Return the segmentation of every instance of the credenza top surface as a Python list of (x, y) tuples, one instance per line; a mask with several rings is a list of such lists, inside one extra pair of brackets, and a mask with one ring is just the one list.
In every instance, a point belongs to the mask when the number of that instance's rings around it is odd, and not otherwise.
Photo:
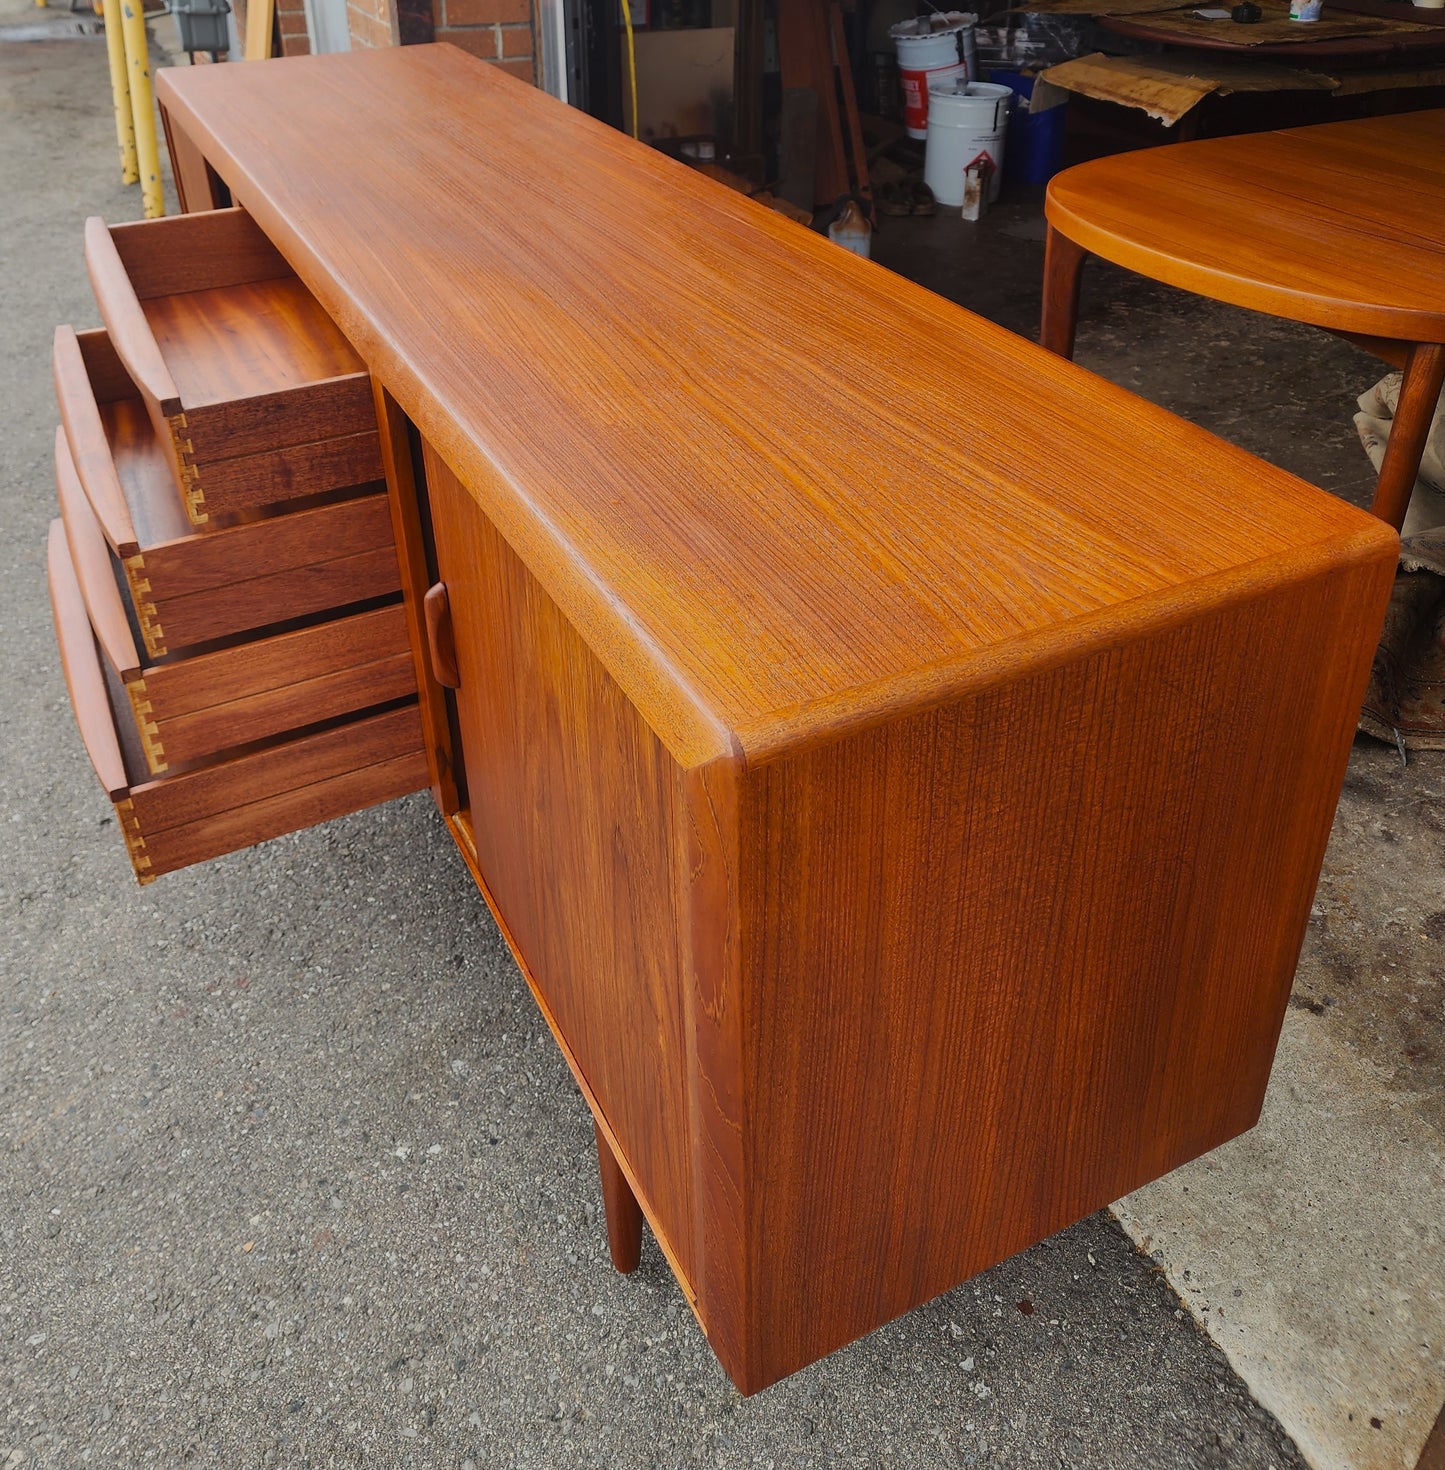
[(1022, 664), (1248, 590), (1267, 564), (1386, 554), (1393, 533), (1360, 512), (762, 207), (448, 45), (163, 71), (160, 97), (564, 611), (675, 755), (688, 763), (731, 752), (758, 759), (921, 705)]

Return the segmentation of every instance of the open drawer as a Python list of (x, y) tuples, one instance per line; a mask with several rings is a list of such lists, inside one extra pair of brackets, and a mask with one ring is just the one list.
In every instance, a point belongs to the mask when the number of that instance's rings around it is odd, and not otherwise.
[(50, 525), (48, 563), (52, 605), (65, 678), (84, 744), (102, 784), (114, 805), (136, 875), (141, 881), (424, 788), (428, 777), (415, 699), (374, 711), (155, 780), (149, 779), (134, 741), (124, 734), (127, 716), (113, 698), (83, 601), (62, 521)]
[(107, 662), (131, 703), (144, 760), (152, 774), (226, 750), (415, 693), (415, 678), (403, 607), (397, 602), (177, 658), (152, 660), (141, 651), (122, 596), (119, 569), (81, 487), (63, 430), (57, 430), (55, 446), (57, 487), (63, 526), (82, 603)]
[(156, 434), (140, 396), (103, 329), (79, 333), (62, 326), (55, 335), (53, 364), (56, 392), (69, 450), (88, 503), (123, 570), (132, 611), (147, 654), (155, 658), (176, 649), (394, 593), (399, 589), (399, 573), (384, 485), (372, 483), (356, 495), (279, 514), (259, 513), (237, 524), (198, 530), (190, 524), (169, 468), (169, 451)]
[(348, 342), (252, 220), (237, 208), (113, 226), (91, 217), (86, 226), (86, 262), (97, 302), (112, 343), (148, 410), (191, 523), (382, 478), (370, 377)]

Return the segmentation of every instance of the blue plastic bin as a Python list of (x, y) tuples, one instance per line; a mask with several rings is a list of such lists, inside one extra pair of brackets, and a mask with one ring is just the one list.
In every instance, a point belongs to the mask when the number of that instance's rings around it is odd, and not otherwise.
[[(1037, 186), (1045, 185), (1061, 166), (1066, 106), (1062, 104), (1031, 115), (1023, 104), (1014, 107), (1009, 124), (1006, 152), (1007, 175), (1015, 182)], [(1026, 103), (1032, 94), (1035, 78), (1010, 69), (989, 68), (990, 80), (1008, 86)]]

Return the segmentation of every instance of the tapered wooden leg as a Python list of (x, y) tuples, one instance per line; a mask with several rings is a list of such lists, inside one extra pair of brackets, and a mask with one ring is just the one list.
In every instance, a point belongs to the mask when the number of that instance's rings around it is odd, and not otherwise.
[(1071, 359), (1074, 351), (1081, 273), (1087, 251), (1051, 226), (1047, 227), (1040, 340), (1041, 345), (1061, 356)]
[(1401, 389), (1371, 508), (1374, 515), (1400, 529), (1406, 514), (1430, 428), (1445, 381), (1445, 345), (1428, 343), (1412, 345), (1407, 356)]
[(629, 1184), (601, 1130), (594, 1122), (610, 1252), (615, 1269), (624, 1274), (632, 1273), (639, 1265), (641, 1249), (642, 1212)]

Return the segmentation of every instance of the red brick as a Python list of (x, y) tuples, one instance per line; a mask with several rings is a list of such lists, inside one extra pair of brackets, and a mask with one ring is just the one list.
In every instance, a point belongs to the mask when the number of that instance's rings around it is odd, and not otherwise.
[(531, 21), (531, 0), (445, 0), (446, 26), (463, 26), (526, 23)]
[(496, 64), (500, 69), (529, 83), (533, 83), (535, 79), (534, 62), (530, 59), (522, 60), (501, 61)]
[(348, 5), (348, 27), (353, 43), (365, 48), (387, 47), (393, 44), (389, 20), (378, 18), (369, 5), (364, 6), (353, 3)]
[(495, 27), (488, 26), (466, 29), (446, 29), (435, 32), (436, 41), (449, 43), (485, 60), (494, 61), (498, 55), (497, 31)]
[(306, 18), (304, 13), (283, 12), (278, 12), (277, 20), (283, 40), (288, 37), (307, 36), (308, 32)]
[(531, 25), (524, 26), (505, 26), (500, 28), (501, 54), (503, 58), (530, 58), (533, 53), (533, 39)]
[(309, 36), (302, 36), (282, 37), (281, 54), (285, 56), (304, 56), (310, 54)]

